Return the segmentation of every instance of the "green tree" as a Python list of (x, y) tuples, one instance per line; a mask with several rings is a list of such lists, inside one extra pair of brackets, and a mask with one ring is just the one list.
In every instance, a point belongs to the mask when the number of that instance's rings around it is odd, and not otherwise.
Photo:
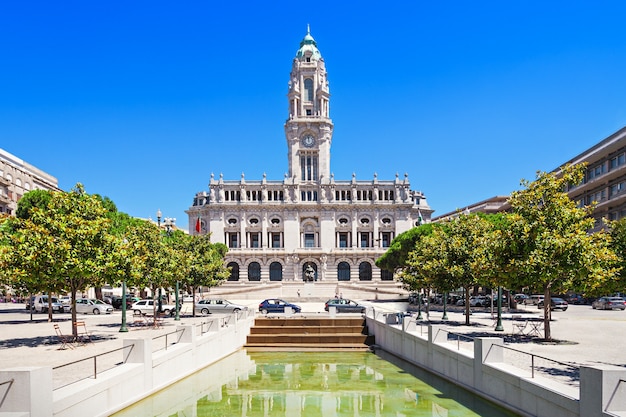
[(609, 222), (609, 230), (612, 238), (611, 241), (611, 246), (613, 250), (618, 258), (618, 263), (620, 270), (618, 275), (619, 279), (608, 282), (601, 288), (590, 288), (586, 295), (601, 296), (599, 295), (615, 292), (623, 292), (626, 288), (626, 217), (616, 221)]
[[(14, 290), (21, 294), (30, 296), (40, 292), (51, 292), (56, 289), (51, 286), (52, 282), (47, 278), (53, 273), (56, 262), (55, 255), (56, 239), (50, 234), (46, 228), (33, 222), (29, 218), (3, 217), (0, 221), (0, 271), (2, 271), (0, 278), (3, 284), (10, 286)], [(48, 320), (52, 321), (52, 309), (50, 304), (48, 310)], [(52, 298), (49, 297), (49, 305)]]
[(34, 208), (46, 209), (52, 197), (52, 192), (47, 190), (32, 190), (25, 193), (22, 197), (18, 202), (18, 206), (16, 212), (16, 217), (21, 219), (25, 219), (29, 218), (31, 210)]
[(512, 209), (509, 220), (510, 225), (503, 235), (501, 246), (509, 247), (509, 258), (504, 267), (510, 279), (518, 285), (541, 289), (544, 295), (544, 338), (551, 341), (550, 316), (550, 298), (552, 292), (562, 292), (572, 289), (582, 289), (587, 292), (592, 292), (615, 279), (618, 270), (616, 253), (610, 248), (610, 234), (603, 231), (588, 233), (593, 229), (595, 222), (591, 215), (594, 206), (577, 207), (576, 203), (570, 200), (565, 190), (580, 183), (584, 177), (585, 165), (565, 166), (557, 173), (547, 173), (539, 172), (535, 181), (531, 182), (523, 180), (524, 189), (513, 193), (509, 201)]
[[(407, 261), (409, 257), (409, 253), (415, 249), (416, 245), (423, 236), (431, 235), (433, 226), (437, 228), (438, 224), (428, 223), (413, 228), (396, 236), (392, 241), (386, 252), (375, 261), (377, 267), (396, 273), (407, 266)], [(416, 289), (410, 287), (410, 284), (407, 288)], [(409, 279), (407, 275), (407, 280)]]

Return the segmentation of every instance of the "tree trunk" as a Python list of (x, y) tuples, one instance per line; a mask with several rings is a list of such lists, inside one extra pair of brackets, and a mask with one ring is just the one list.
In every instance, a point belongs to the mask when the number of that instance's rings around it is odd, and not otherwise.
[(468, 327), (470, 324), (470, 301), (469, 287), (465, 287), (465, 323)]
[(546, 287), (544, 290), (544, 337), (545, 341), (551, 341), (550, 317), (551, 309), (551, 304), (550, 287)]

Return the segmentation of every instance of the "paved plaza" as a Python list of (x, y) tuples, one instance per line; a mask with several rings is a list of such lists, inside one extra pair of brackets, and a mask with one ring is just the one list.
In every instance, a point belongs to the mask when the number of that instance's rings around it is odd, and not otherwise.
[[(22, 304), (5, 304), (0, 304), (0, 362), (3, 368), (26, 366), (57, 366), (122, 347), (121, 339), (152, 338), (173, 332), (177, 325), (197, 325), (219, 315), (191, 317), (183, 313), (179, 322), (171, 318), (166, 318), (163, 327), (156, 329), (144, 326), (133, 326), (132, 312), (127, 312), (129, 332), (120, 334), (121, 312), (117, 311), (109, 315), (79, 315), (79, 320), (84, 320), (94, 342), (71, 349), (62, 349), (52, 324), (58, 324), (64, 334), (71, 334), (71, 314), (55, 314), (53, 323), (47, 322), (47, 314), (33, 314), (33, 320)], [(505, 342), (510, 347), (558, 361), (580, 365), (609, 364), (626, 367), (626, 353), (620, 337), (626, 329), (626, 311), (597, 311), (588, 306), (571, 305), (567, 312), (554, 312), (551, 326), (554, 343), (542, 343), (535, 337), (511, 337), (515, 330), (510, 315), (505, 314), (503, 322), (505, 332), (494, 332), (490, 313), (475, 313), (471, 315), (471, 326), (464, 326), (465, 316), (459, 311), (448, 312), (448, 321), (442, 322), (442, 311), (431, 312), (429, 318), (436, 324), (444, 325), (447, 331), (474, 336), (505, 336)], [(406, 311), (406, 302), (389, 302), (362, 302), (374, 307), (378, 313)], [(300, 303), (304, 315), (325, 315), (323, 302)], [(247, 300), (230, 300), (236, 303), (246, 305), (253, 310), (257, 310), (258, 302)], [(538, 315), (537, 307), (528, 306), (528, 315)]]

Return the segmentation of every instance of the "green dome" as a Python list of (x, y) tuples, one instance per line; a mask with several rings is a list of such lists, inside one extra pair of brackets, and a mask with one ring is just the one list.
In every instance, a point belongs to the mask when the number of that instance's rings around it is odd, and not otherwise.
[(307, 27), (307, 33), (303, 39), (300, 43), (300, 47), (296, 54), (296, 58), (300, 59), (304, 57), (307, 51), (311, 52), (313, 59), (318, 60), (321, 58), (321, 52), (317, 49), (316, 42), (310, 33), (310, 29)]

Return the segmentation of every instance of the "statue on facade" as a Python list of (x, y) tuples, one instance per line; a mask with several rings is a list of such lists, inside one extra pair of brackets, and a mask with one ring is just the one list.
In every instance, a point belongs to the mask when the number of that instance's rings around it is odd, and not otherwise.
[(304, 273), (304, 281), (307, 282), (311, 282), (315, 281), (315, 271), (313, 267), (312, 267), (310, 263), (307, 263)]

